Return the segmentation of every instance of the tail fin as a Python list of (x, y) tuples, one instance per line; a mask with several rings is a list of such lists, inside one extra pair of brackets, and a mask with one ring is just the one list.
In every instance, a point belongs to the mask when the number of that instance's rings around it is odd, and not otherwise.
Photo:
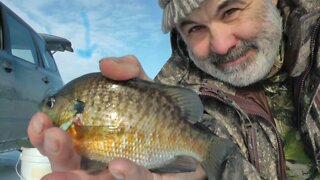
[(205, 171), (209, 180), (221, 179), (220, 178), (222, 172), (221, 171), (224, 165), (225, 160), (226, 160), (231, 153), (235, 150), (235, 144), (230, 140), (213, 136), (211, 140), (211, 144), (209, 146), (207, 153), (204, 157), (203, 162), (202, 160), (201, 164)]

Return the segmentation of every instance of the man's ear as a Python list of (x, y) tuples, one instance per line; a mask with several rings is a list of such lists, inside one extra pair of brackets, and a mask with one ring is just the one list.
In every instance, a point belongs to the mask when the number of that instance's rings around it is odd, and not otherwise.
[(278, 0), (272, 0), (272, 3), (276, 6), (278, 2)]

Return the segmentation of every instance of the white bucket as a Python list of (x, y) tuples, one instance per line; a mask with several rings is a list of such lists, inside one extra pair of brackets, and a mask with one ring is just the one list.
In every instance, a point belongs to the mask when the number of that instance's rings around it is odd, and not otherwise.
[(24, 180), (38, 180), (40, 179), (47, 174), (51, 172), (51, 166), (47, 157), (42, 155), (41, 154), (36, 148), (23, 148), (22, 146), (22, 151), (20, 155), (21, 165), (21, 174), (20, 178)]

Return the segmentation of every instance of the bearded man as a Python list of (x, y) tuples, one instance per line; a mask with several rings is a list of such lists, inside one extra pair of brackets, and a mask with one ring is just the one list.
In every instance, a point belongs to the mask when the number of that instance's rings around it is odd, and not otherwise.
[[(32, 143), (44, 154), (48, 156), (54, 171), (64, 171), (59, 173), (55, 172), (46, 177), (68, 178), (72, 177), (91, 178), (146, 179), (284, 179), (295, 179), (319, 178), (320, 162), (320, 97), (319, 93), (320, 69), (319, 41), (320, 37), (320, 2), (316, 0), (305, 1), (295, 0), (290, 1), (264, 0), (160, 0), (160, 6), (164, 9), (162, 30), (171, 33), (172, 56), (154, 80), (157, 82), (190, 88), (199, 94), (204, 105), (203, 118), (194, 125), (209, 129), (213, 135), (230, 140), (235, 144), (235, 149), (224, 158), (216, 174), (210, 175), (211, 169), (204, 169), (198, 164), (196, 172), (171, 174), (156, 174), (125, 159), (118, 159), (111, 162), (108, 169), (97, 175), (89, 175), (80, 170), (80, 158), (72, 149), (71, 141), (66, 134), (59, 129), (51, 127), (50, 121), (46, 115), (39, 113), (32, 118), (28, 131)], [(148, 79), (136, 58), (132, 56), (125, 56), (115, 60), (109, 57), (100, 62), (101, 72), (107, 77), (117, 80), (124, 80), (136, 77), (144, 79)]]

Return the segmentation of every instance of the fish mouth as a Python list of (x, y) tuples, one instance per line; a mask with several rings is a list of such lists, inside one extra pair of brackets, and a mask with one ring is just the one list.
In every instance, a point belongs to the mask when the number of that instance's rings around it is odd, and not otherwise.
[(44, 112), (45, 108), (45, 104), (47, 100), (47, 98), (44, 98), (38, 105), (38, 112)]

